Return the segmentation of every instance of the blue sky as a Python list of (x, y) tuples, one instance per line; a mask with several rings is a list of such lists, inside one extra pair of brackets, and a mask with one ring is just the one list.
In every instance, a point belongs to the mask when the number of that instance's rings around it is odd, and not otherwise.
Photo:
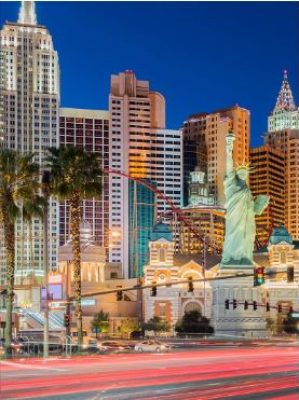
[[(273, 107), (281, 84), (283, 69), (287, 69), (297, 105), (299, 101), (298, 84), (299, 72), (298, 5), (294, 2), (112, 2), (62, 2), (36, 2), (38, 22), (48, 27), (53, 37), (55, 47), (59, 53), (61, 72), (61, 103), (63, 107), (94, 108), (107, 109), (110, 80), (110, 75), (126, 69), (133, 69), (139, 79), (149, 80), (153, 90), (159, 91), (165, 96), (167, 104), (167, 128), (179, 128), (183, 120), (192, 113), (213, 110), (237, 104), (250, 110), (252, 123), (251, 140), (252, 145), (262, 144), (261, 136), (267, 126), (267, 116)], [(20, 2), (0, 2), (0, 21), (1, 27), (5, 20), (16, 21)]]

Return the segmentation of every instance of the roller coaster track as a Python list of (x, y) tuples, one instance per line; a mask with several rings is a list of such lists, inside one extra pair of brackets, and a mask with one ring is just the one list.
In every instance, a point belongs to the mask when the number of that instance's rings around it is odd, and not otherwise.
[(183, 212), (181, 208), (177, 207), (172, 200), (168, 197), (160, 190), (146, 180), (136, 177), (129, 173), (119, 170), (112, 169), (108, 168), (103, 170), (104, 174), (120, 176), (136, 182), (152, 191), (168, 205), (171, 210), (176, 216), (177, 220), (181, 222), (188, 227), (195, 237), (201, 242), (206, 244), (207, 248), (210, 248), (215, 254), (219, 255), (221, 251), (220, 246), (214, 241), (211, 238), (207, 237), (203, 231), (195, 229), (192, 223), (192, 219), (186, 217)]

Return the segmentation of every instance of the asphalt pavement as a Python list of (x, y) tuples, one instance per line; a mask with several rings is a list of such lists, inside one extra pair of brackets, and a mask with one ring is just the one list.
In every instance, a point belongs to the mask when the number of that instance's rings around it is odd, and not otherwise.
[(69, 400), (73, 399), (92, 400), (118, 400), (159, 399), (163, 400), (220, 399), (278, 399), (299, 400), (299, 356), (297, 346), (288, 344), (284, 347), (273, 346), (229, 347), (179, 350), (175, 349), (165, 353), (151, 354), (111, 354), (65, 358), (2, 360), (1, 365), (1, 399), (30, 399)]

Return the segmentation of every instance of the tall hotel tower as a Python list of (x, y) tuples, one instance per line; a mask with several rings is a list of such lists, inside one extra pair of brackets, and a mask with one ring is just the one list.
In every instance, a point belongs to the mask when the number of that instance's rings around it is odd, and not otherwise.
[[(46, 27), (38, 24), (35, 11), (35, 3), (31, 1), (23, 1), (21, 6), (17, 23), (6, 22), (0, 33), (0, 69), (1, 73), (0, 122), (3, 138), (3, 146), (23, 152), (32, 152), (36, 154), (35, 161), (43, 165), (46, 148), (53, 146), (58, 146), (59, 91), (60, 93), (58, 55), (54, 49), (51, 36)], [(43, 275), (43, 233), (42, 224), (38, 218), (33, 218), (32, 224), (23, 224), (20, 218), (16, 225), (16, 260), (17, 264), (16, 276), (30, 276), (37, 277)], [(51, 198), (49, 217), (49, 268), (56, 266), (58, 242), (58, 204)], [(5, 261), (4, 249), (0, 247), (1, 276), (5, 271)], [(5, 283), (2, 277), (1, 284)]]
[(257, 148), (250, 148), (250, 164), (252, 169), (250, 175), (250, 187), (254, 197), (260, 194), (270, 195), (270, 202), (268, 206), (261, 216), (256, 216), (257, 234), (257, 239), (260, 246), (266, 246), (268, 243), (270, 234), (272, 233), (273, 227), (280, 225), (285, 225), (285, 163), (284, 156), (281, 151), (270, 147), (269, 145), (264, 145)]
[(248, 163), (249, 159), (250, 119), (250, 112), (247, 110), (236, 105), (228, 108), (215, 111), (211, 113), (200, 113), (190, 116), (184, 123), (182, 128), (183, 132), (184, 146), (184, 205), (188, 205), (188, 185), (190, 173), (194, 171), (196, 167), (206, 175), (209, 193), (215, 197), (218, 205), (223, 206), (225, 201), (223, 182), (226, 166), (226, 149), (225, 138), (227, 133), (232, 130), (236, 138), (233, 155), (234, 163), (237, 164)]
[(285, 211), (285, 225), (288, 231), (293, 237), (294, 240), (299, 240), (299, 108), (295, 105), (291, 89), (288, 80), (287, 73), (285, 70), (283, 80), (278, 96), (275, 107), (273, 111), (268, 118), (268, 131), (265, 136), (265, 143), (271, 148), (281, 152), (284, 158), (285, 184), (285, 193), (284, 197)]
[[(136, 178), (149, 180), (177, 206), (181, 206), (182, 162), (182, 143), (181, 132), (174, 130), (165, 129), (165, 99), (160, 93), (150, 91), (148, 81), (137, 80), (135, 74), (130, 70), (111, 77), (111, 87), (109, 100), (110, 122), (110, 155), (109, 164), (111, 169), (122, 171)], [(129, 211), (131, 201), (134, 196), (130, 196), (130, 183), (127, 179), (117, 175), (110, 175), (109, 183), (110, 203), (109, 219), (110, 237), (110, 262), (122, 263), (124, 277), (132, 276), (130, 269), (130, 242), (132, 238), (129, 231), (130, 221), (133, 217)], [(156, 197), (157, 213), (163, 213), (168, 208), (163, 199)]]
[[(87, 152), (97, 153), (101, 158), (101, 166), (103, 170), (109, 168), (109, 115), (108, 111), (67, 108), (60, 108), (60, 145), (71, 145), (84, 147)], [(102, 193), (98, 199), (89, 199), (83, 200), (81, 206), (82, 220), (89, 222), (93, 236), (97, 244), (105, 248), (107, 254), (108, 253), (109, 225), (109, 179), (107, 175), (103, 173), (102, 182)], [(69, 240), (69, 207), (67, 201), (61, 201), (59, 214), (60, 220), (60, 245), (64, 245)]]

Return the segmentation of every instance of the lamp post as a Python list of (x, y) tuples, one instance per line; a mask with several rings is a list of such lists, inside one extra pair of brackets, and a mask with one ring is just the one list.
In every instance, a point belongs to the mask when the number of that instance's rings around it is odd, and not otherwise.
[(204, 286), (204, 315), (206, 318), (206, 237), (204, 234), (203, 243), (203, 268)]
[(71, 322), (71, 314), (70, 299), (69, 280), (70, 282), (69, 269), (71, 266), (71, 261), (69, 260), (67, 260), (66, 279), (66, 298), (67, 302), (66, 307), (66, 315), (68, 316), (69, 324), (65, 327), (66, 329), (66, 336), (67, 338), (70, 337), (71, 331), (71, 326), (70, 328)]
[(46, 295), (46, 299), (44, 303), (44, 334), (43, 357), (47, 358), (49, 354), (49, 306), (48, 302), (49, 298), (48, 287), (48, 205), (50, 194), (50, 171), (44, 170), (42, 177), (42, 191), (45, 202), (43, 218), (43, 256), (44, 278), (44, 283)]

